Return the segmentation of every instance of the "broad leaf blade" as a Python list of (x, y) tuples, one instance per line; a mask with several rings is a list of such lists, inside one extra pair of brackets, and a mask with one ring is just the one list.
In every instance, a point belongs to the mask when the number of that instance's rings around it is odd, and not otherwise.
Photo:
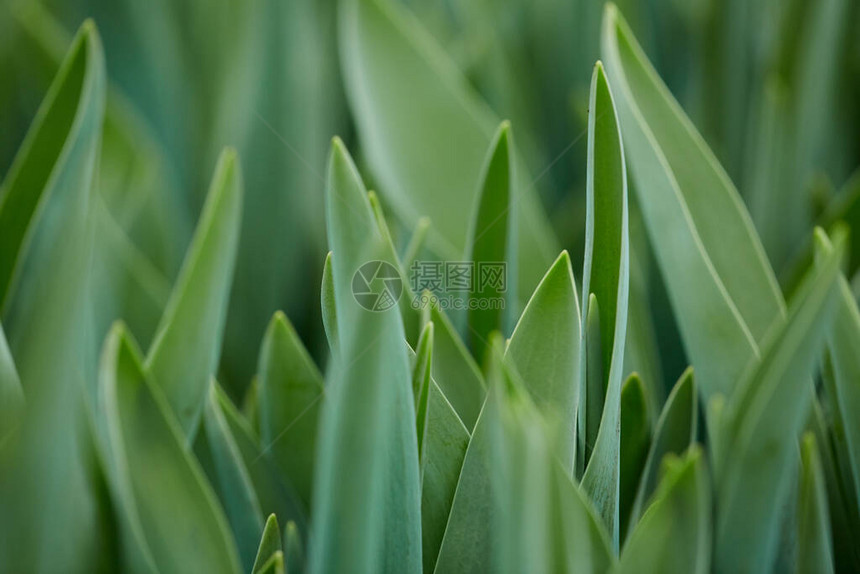
[(313, 523), (308, 570), (313, 573), (344, 572), (417, 572), (421, 571), (420, 506), (420, 486), (415, 419), (408, 358), (403, 343), (406, 333), (396, 308), (379, 312), (363, 309), (352, 296), (352, 278), (361, 265), (369, 261), (384, 260), (388, 251), (376, 225), (363, 183), (340, 140), (334, 140), (329, 163), (327, 199), (329, 244), (333, 251), (333, 275), (336, 305), (340, 322), (340, 340), (321, 417), (314, 484)]
[[(84, 417), (86, 386), (93, 367), (89, 357), (89, 273), (92, 249), (92, 207), (100, 150), (106, 83), (101, 43), (92, 21), (86, 21), (77, 34), (0, 188), (0, 309), (3, 326), (27, 402), (25, 418), (13, 440), (6, 442), (0, 465), (0, 548), (5, 568), (12, 570), (57, 570), (86, 571), (109, 566), (100, 505), (91, 441)], [(56, 537), (56, 524), (64, 524), (67, 536)]]
[(655, 501), (632, 532), (621, 556), (619, 572), (624, 573), (685, 574), (705, 574), (710, 571), (711, 553), (711, 510), (710, 487), (703, 454), (697, 447), (679, 459), (673, 456), (664, 462), (664, 473), (655, 496)]
[(717, 499), (720, 511), (717, 517), (715, 544), (715, 566), (718, 571), (761, 570), (771, 567), (777, 548), (777, 522), (781, 505), (788, 493), (792, 452), (811, 403), (810, 377), (819, 356), (833, 308), (842, 249), (841, 245), (833, 249), (812, 271), (792, 302), (786, 322), (773, 331), (764, 345), (761, 360), (752, 362), (743, 376), (722, 417), (719, 457), (715, 461)]
[(105, 437), (109, 455), (109, 464), (113, 499), (121, 513), (127, 536), (140, 546), (140, 552), (151, 559), (153, 566), (166, 571), (240, 572), (236, 548), (222, 511), (200, 468), (188, 449), (183, 432), (160, 390), (144, 371), (141, 354), (122, 325), (118, 324), (111, 331), (105, 344), (100, 371), (100, 399), (105, 418)]
[(555, 419), (560, 428), (557, 454), (564, 469), (572, 476), (577, 439), (576, 426), (580, 384), (580, 313), (576, 287), (568, 253), (564, 250), (546, 273), (526, 306), (512, 335), (506, 351), (506, 358), (517, 370), (536, 405), (544, 415)]
[(187, 436), (193, 436), (202, 410), (209, 379), (215, 373), (220, 352), (229, 294), (238, 243), (243, 190), (240, 166), (235, 150), (227, 149), (221, 154), (197, 228), (146, 360), (146, 370), (161, 387)]
[(628, 158), (640, 198), (640, 206), (666, 283), (682, 336), (706, 398), (717, 392), (728, 393), (750, 360), (758, 354), (758, 346), (771, 324), (784, 314), (784, 304), (772, 271), (747, 213), (736, 190), (702, 139), (654, 71), (614, 6), (609, 5), (604, 14), (602, 48), (609, 77), (613, 85)]
[[(429, 216), (432, 223), (428, 244), (439, 256), (455, 259), (464, 252), (470, 214), (483, 157), (499, 121), (479, 99), (441, 49), (413, 17), (388, 0), (348, 0), (341, 4), (339, 32), (341, 53), (347, 95), (356, 119), (363, 149), (385, 196), (402, 220), (411, 225), (421, 216)], [(519, 285), (523, 292), (530, 293), (556, 250), (548, 224), (525, 172), (521, 172), (516, 187), (517, 204)]]

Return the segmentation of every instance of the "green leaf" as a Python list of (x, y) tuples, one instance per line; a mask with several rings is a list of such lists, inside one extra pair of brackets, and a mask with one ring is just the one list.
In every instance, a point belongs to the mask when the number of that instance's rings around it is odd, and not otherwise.
[(413, 384), (416, 388), (420, 380), (420, 392), (416, 395), (417, 405), (417, 429), (419, 441), (419, 455), (422, 490), (421, 494), (422, 546), (423, 566), (425, 573), (433, 571), (448, 520), (470, 436), (468, 431), (430, 374), (432, 360), (433, 322), (427, 322), (419, 342), (419, 350), (414, 362)]
[(298, 528), (294, 522), (288, 522), (284, 533), (285, 561), (286, 571), (289, 573), (300, 572), (304, 572), (304, 553)]
[(230, 288), (238, 243), (243, 190), (240, 165), (235, 150), (225, 149), (220, 156), (197, 228), (146, 360), (146, 370), (162, 388), (187, 437), (193, 437), (203, 406), (209, 378), (215, 373), (219, 356)]
[[(619, 480), (620, 402), (626, 334), (629, 285), (629, 253), (627, 187), (624, 155), (612, 92), (607, 82), (602, 64), (598, 61), (593, 72), (589, 105), (588, 146), (586, 242), (583, 278), (583, 299), (593, 294), (600, 303), (599, 321), (601, 374), (605, 394), (598, 433), (582, 479), (583, 489), (590, 495), (612, 535), (613, 547), (617, 548), (619, 535)], [(591, 340), (586, 337), (586, 360), (594, 360), (587, 347)], [(591, 427), (592, 413), (587, 412), (586, 426)]]
[(685, 346), (706, 399), (718, 391), (728, 395), (749, 361), (758, 355), (759, 346), (771, 325), (785, 313), (783, 299), (750, 219), (734, 186), (703, 140), (655, 72), (615, 7), (609, 4), (604, 14), (602, 50), (614, 92), (628, 160), (640, 199), (639, 204), (659, 263)]
[[(860, 310), (848, 284), (844, 276), (840, 276), (838, 280), (836, 309), (833, 321), (827, 333), (827, 344), (832, 360), (834, 384), (828, 390), (832, 407), (842, 424), (850, 467), (854, 478), (853, 484), (847, 486), (853, 488), (856, 499), (860, 500), (860, 422), (860, 390), (857, 383), (860, 379), (860, 357), (857, 352), (860, 347)], [(815, 231), (816, 257), (825, 257), (833, 248), (825, 233), (820, 228)]]
[(655, 496), (655, 501), (632, 532), (621, 556), (619, 572), (667, 574), (705, 574), (710, 571), (711, 551), (711, 510), (710, 487), (703, 454), (700, 449), (694, 447), (681, 458), (671, 456), (665, 460), (663, 475)]
[(333, 254), (330, 250), (325, 259), (321, 287), (321, 303), (322, 319), (323, 325), (330, 350), (334, 353), (339, 339), (337, 320), (337, 313), (335, 305), (334, 285), (332, 273), (332, 258)]
[[(434, 325), (432, 375), (464, 424), (469, 431), (474, 428), (486, 395), (485, 382), (478, 367), (446, 314), (436, 305), (431, 305), (424, 310), (424, 324), (431, 320)], [(421, 298), (430, 302), (432, 296), (425, 293)]]
[(581, 403), (580, 410), (580, 418), (583, 429), (583, 445), (584, 462), (587, 463), (594, 448), (599, 430), (606, 397), (606, 387), (602, 360), (600, 314), (599, 304), (595, 295), (591, 293), (588, 297), (588, 306), (586, 311), (584, 331), (584, 356), (585, 370), (584, 399)]
[[(4, 568), (15, 571), (90, 571), (110, 567), (110, 550), (101, 491), (94, 479), (98, 476), (86, 419), (84, 390), (91, 386), (90, 326), (88, 280), (93, 243), (91, 221), (105, 101), (105, 71), (101, 42), (92, 21), (83, 23), (46, 95), (0, 187), (0, 317), (27, 403), (25, 416), (13, 440), (6, 440), (0, 460), (0, 550)], [(62, 524), (66, 535), (56, 536), (57, 524)]]
[(252, 574), (260, 574), (263, 570), (264, 564), (277, 552), (282, 551), (281, 542), (281, 534), (276, 515), (272, 513), (267, 519), (259, 544), (252, 570)]
[(401, 313), (407, 340), (411, 344), (415, 344), (420, 330), (421, 318), (421, 313), (413, 304), (415, 296), (412, 290), (410, 281), (406, 281), (407, 275), (400, 261), (378, 197), (373, 191), (368, 191), (368, 197), (379, 231), (383, 238), (386, 248), (385, 259), (396, 263), (396, 267), (401, 278), (402, 292), (397, 302)]
[(623, 384), (621, 398), (621, 431), (619, 455), (620, 460), (619, 493), (620, 540), (626, 540), (629, 520), (642, 474), (646, 464), (651, 442), (651, 425), (648, 401), (642, 380), (634, 373)]
[[(363, 150), (384, 195), (401, 220), (411, 227), (422, 216), (429, 216), (432, 223), (427, 245), (441, 257), (456, 261), (465, 250), (471, 209), (475, 202), (482, 161), (499, 121), (473, 91), (448, 57), (413, 17), (389, 0), (348, 0), (341, 5), (339, 33), (341, 54), (347, 96), (355, 117)], [(519, 286), (522, 292), (530, 293), (558, 249), (526, 171), (517, 169), (519, 176), (515, 186), (518, 251)]]
[(232, 435), (259, 501), (263, 517), (273, 513), (283, 520), (295, 521), (302, 529), (306, 528), (307, 518), (307, 510), (292, 485), (279, 472), (268, 453), (260, 448), (259, 441), (248, 420), (243, 417), (235, 405), (221, 388), (217, 387), (217, 396), (220, 409)]
[(287, 573), (284, 556), (282, 551), (276, 551), (260, 569), (260, 574), (285, 574)]
[(160, 389), (144, 371), (142, 355), (123, 325), (117, 324), (111, 330), (105, 343), (99, 375), (100, 405), (105, 418), (104, 437), (107, 446), (109, 475), (113, 500), (121, 514), (124, 538), (136, 544), (148, 567), (165, 571), (240, 572), (236, 548), (223, 513), (199, 466), (188, 449), (185, 436)]
[(806, 419), (813, 395), (810, 379), (822, 348), (834, 305), (839, 267), (843, 246), (838, 245), (814, 268), (792, 301), (786, 322), (774, 330), (764, 345), (761, 360), (752, 362), (737, 384), (737, 390), (726, 405), (719, 440), (720, 448), (715, 459), (717, 501), (720, 512), (717, 516), (714, 559), (717, 572), (763, 571), (771, 566), (777, 549), (779, 512), (790, 488), (792, 449), (796, 449), (796, 439)]
[(502, 341), (496, 334), (489, 372), (491, 388), (485, 413), (490, 439), (489, 475), (493, 504), (490, 515), (493, 526), (490, 533), (496, 572), (606, 572), (613, 563), (608, 537), (579, 489), (572, 483), (568, 472), (559, 465), (555, 454), (557, 447), (540, 411), (531, 400), (523, 382), (502, 360)]
[(796, 540), (797, 546), (797, 561), (794, 569), (798, 574), (808, 572), (832, 573), (834, 569), (829, 516), (827, 506), (827, 497), (822, 466), (814, 435), (808, 432), (803, 437), (801, 443), (801, 459), (800, 482), (798, 491), (797, 526)]
[(681, 456), (695, 441), (697, 429), (698, 410), (697, 391), (692, 368), (688, 368), (677, 381), (664, 406), (657, 423), (641, 476), (638, 481), (626, 531), (631, 532), (649, 505), (652, 496), (658, 484), (658, 473), (665, 457), (669, 455)]
[(420, 508), (420, 485), (415, 418), (409, 364), (403, 342), (406, 335), (397, 310), (367, 311), (356, 302), (351, 289), (353, 275), (365, 261), (384, 260), (388, 253), (367, 198), (367, 192), (350, 157), (339, 140), (334, 140), (329, 162), (327, 200), (329, 244), (334, 253), (332, 274), (340, 329), (339, 355), (334, 358), (326, 400), (321, 413), (314, 484), (313, 522), (309, 560), (309, 573), (345, 572), (417, 572), (421, 571)]
[(20, 380), (3, 331), (0, 325), (0, 449), (8, 436), (20, 423), (24, 413), (25, 402)]
[(577, 291), (568, 253), (564, 250), (546, 273), (526, 306), (512, 335), (506, 351), (506, 358), (516, 369), (541, 413), (557, 422), (561, 428), (557, 455), (568, 475), (573, 475), (577, 435), (576, 429), (580, 384), (580, 315)]
[(298, 335), (283, 313), (277, 312), (272, 319), (266, 332), (261, 349), (258, 369), (260, 385), (260, 436), (263, 447), (287, 481), (295, 488), (306, 508), (310, 508), (316, 452), (318, 419), (324, 396), (323, 379), (316, 366), (302, 344)]
[(264, 527), (262, 510), (251, 479), (221, 408), (219, 396), (223, 392), (218, 389), (217, 383), (213, 378), (204, 409), (203, 422), (208, 444), (210, 448), (217, 482), (215, 488), (222, 502), (236, 542), (242, 567), (245, 571), (254, 564), (258, 542)]
[[(516, 262), (511, 251), (514, 245), (512, 234), (515, 228), (511, 220), (515, 214), (511, 210), (513, 171), (513, 147), (510, 124), (504, 121), (499, 127), (491, 143), (479, 181), (479, 190), (477, 194), (465, 252), (465, 260), (474, 263), (473, 278), (476, 282), (469, 296), (467, 320), (469, 345), (473, 355), (481, 360), (485, 356), (487, 342), (491, 331), (505, 331), (504, 308), (495, 304), (500, 298), (506, 301), (508, 317), (514, 315), (512, 307), (516, 304), (515, 285), (507, 286), (507, 276), (516, 276), (513, 267)], [(503, 288), (493, 284), (481, 285), (483, 275), (482, 266), (499, 264), (507, 265), (501, 270), (505, 275)]]

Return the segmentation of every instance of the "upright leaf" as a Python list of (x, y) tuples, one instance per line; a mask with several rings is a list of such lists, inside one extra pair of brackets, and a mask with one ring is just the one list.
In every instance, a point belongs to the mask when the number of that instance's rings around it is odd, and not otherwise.
[(236, 542), (243, 571), (253, 567), (257, 549), (257, 545), (264, 527), (262, 510), (250, 475), (221, 408), (220, 404), (218, 384), (213, 379), (209, 390), (203, 416), (203, 425), (214, 464), (217, 483), (216, 489), (222, 502)]
[(138, 546), (149, 567), (165, 571), (239, 572), (240, 568), (235, 544), (222, 511), (200, 468), (188, 449), (185, 436), (160, 389), (144, 371), (142, 356), (123, 325), (117, 324), (112, 329), (105, 343), (99, 375), (100, 404), (105, 418), (105, 438), (108, 451), (108, 465), (113, 500), (120, 512), (125, 539)]
[[(473, 356), (484, 359), (487, 342), (491, 331), (505, 331), (504, 317), (506, 309), (509, 316), (513, 314), (512, 306), (516, 305), (516, 298), (508, 290), (515, 291), (515, 285), (507, 286), (507, 275), (515, 276), (514, 271), (506, 266), (515, 264), (512, 251), (514, 225), (510, 222), (514, 215), (512, 211), (513, 154), (510, 124), (504, 121), (493, 138), (479, 181), (479, 187), (467, 242), (465, 259), (473, 263), (473, 289), (469, 296), (467, 321), (468, 329), (467, 334)], [(499, 269), (500, 264), (503, 283), (491, 280), (485, 282), (485, 273)], [(506, 301), (506, 306), (496, 305), (500, 299)]]
[(710, 571), (711, 553), (711, 510), (710, 487), (703, 454), (700, 449), (694, 448), (681, 458), (672, 457), (665, 459), (663, 475), (655, 496), (655, 501), (632, 532), (630, 538), (624, 547), (618, 572), (623, 573), (686, 574), (705, 574)]
[(642, 474), (645, 467), (651, 441), (651, 426), (648, 402), (642, 381), (634, 372), (624, 383), (621, 396), (621, 429), (619, 454), (620, 462), (619, 485), (619, 500), (620, 540), (625, 540), (630, 516)]
[[(86, 21), (76, 35), (0, 188), (0, 317), (27, 403), (26, 414), (14, 438), (4, 444), (0, 465), (0, 550), (5, 569), (16, 571), (85, 571), (111, 567), (100, 491), (93, 477), (98, 476), (86, 420), (84, 390), (93, 370), (90, 358), (89, 272), (93, 243), (91, 222), (105, 101), (105, 72), (101, 42), (92, 21)], [(56, 536), (56, 524), (62, 524), (67, 535)]]
[(627, 527), (627, 532), (632, 532), (633, 528), (647, 508), (658, 483), (658, 474), (664, 459), (668, 455), (680, 456), (694, 443), (697, 430), (698, 406), (696, 387), (692, 368), (688, 368), (680, 377), (669, 396), (658, 419), (653, 438), (636, 490)]
[(209, 378), (215, 374), (220, 351), (230, 288), (238, 242), (242, 200), (242, 182), (240, 165), (235, 150), (225, 149), (219, 158), (204, 208), (178, 278), (146, 359), (146, 370), (163, 390), (187, 437), (193, 437), (203, 406)]
[(722, 416), (719, 456), (715, 459), (717, 503), (720, 511), (717, 517), (715, 536), (715, 567), (718, 572), (761, 571), (771, 567), (777, 548), (779, 511), (790, 487), (792, 451), (811, 404), (810, 378), (821, 351), (834, 302), (842, 248), (839, 244), (811, 272), (792, 302), (786, 322), (773, 331), (764, 344), (761, 360), (752, 362), (742, 377)]
[(260, 540), (252, 570), (252, 574), (260, 574), (263, 570), (264, 566), (276, 552), (282, 551), (281, 542), (281, 534), (276, 515), (273, 514), (268, 517)]
[[(833, 385), (826, 390), (834, 395), (830, 397), (831, 406), (841, 423), (847, 448), (848, 460), (854, 481), (846, 486), (853, 489), (854, 496), (860, 501), (860, 414), (857, 410), (860, 406), (860, 389), (857, 384), (860, 379), (860, 357), (857, 352), (860, 347), (860, 310), (848, 284), (843, 275), (838, 278), (836, 310), (833, 321), (827, 333), (827, 344), (832, 360), (833, 374), (832, 372)], [(832, 250), (832, 244), (822, 229), (815, 229), (816, 256), (823, 257)]]
[(613, 98), (602, 64), (598, 61), (593, 72), (589, 105), (586, 246), (583, 279), (583, 298), (594, 294), (600, 304), (599, 319), (602, 372), (604, 379), (605, 396), (598, 433), (582, 479), (583, 488), (590, 495), (611, 533), (614, 547), (618, 547), (619, 527), (618, 513), (619, 479), (620, 401), (623, 372), (624, 347), (626, 342), (629, 281), (629, 257), (627, 187), (624, 154)]
[(834, 568), (829, 516), (827, 508), (827, 497), (822, 466), (814, 434), (806, 433), (801, 442), (801, 465), (797, 512), (797, 531), (796, 536), (797, 552), (795, 570), (798, 574), (807, 572), (832, 573)]
[(758, 356), (759, 346), (770, 326), (784, 314), (784, 303), (762, 247), (737, 191), (702, 139), (651, 66), (615, 6), (607, 6), (603, 21), (602, 50), (615, 95), (629, 163), (640, 195), (639, 202), (684, 342), (706, 398), (717, 392), (728, 394), (750, 360)]
[(418, 391), (416, 395), (417, 412), (416, 416), (418, 437), (421, 480), (421, 494), (422, 546), (423, 568), (425, 572), (433, 572), (448, 519), (466, 451), (470, 441), (470, 434), (430, 374), (432, 360), (433, 322), (427, 322), (420, 340), (418, 352), (414, 359), (413, 378), (413, 389)]
[(556, 453), (569, 476), (573, 475), (577, 436), (576, 427), (580, 385), (580, 312), (575, 282), (568, 253), (564, 250), (546, 273), (526, 306), (512, 335), (506, 351), (506, 359), (516, 368), (538, 409), (546, 416), (556, 421), (560, 427)]
[(314, 484), (313, 523), (308, 570), (313, 573), (344, 572), (417, 572), (421, 571), (420, 508), (420, 486), (415, 418), (408, 360), (403, 342), (405, 333), (397, 310), (370, 311), (359, 305), (351, 290), (353, 276), (364, 262), (386, 259), (387, 249), (377, 227), (361, 178), (339, 139), (333, 142), (328, 171), (327, 208), (329, 243), (334, 253), (332, 272), (341, 335), (321, 416)]
[[(486, 394), (484, 379), (478, 367), (445, 312), (435, 304), (424, 310), (424, 324), (431, 320), (434, 325), (432, 375), (464, 424), (469, 431), (474, 428)], [(422, 295), (423, 300), (430, 300), (430, 295)]]
[[(483, 157), (499, 121), (477, 96), (442, 50), (413, 17), (389, 0), (347, 0), (341, 6), (339, 28), (341, 57), (348, 99), (356, 119), (363, 149), (384, 194), (400, 218), (412, 226), (420, 216), (429, 216), (432, 223), (427, 245), (440, 256), (456, 260), (466, 248), (470, 209), (474, 202)], [(557, 250), (544, 214), (525, 170), (517, 170), (520, 175), (515, 185), (518, 250), (519, 286), (523, 292), (530, 293)]]
[(287, 481), (294, 487), (304, 503), (306, 508), (310, 508), (317, 437), (319, 413), (323, 403), (324, 392), (322, 376), (284, 313), (276, 312), (266, 332), (261, 350), (258, 369), (260, 385), (260, 435), (263, 451), (267, 453)]

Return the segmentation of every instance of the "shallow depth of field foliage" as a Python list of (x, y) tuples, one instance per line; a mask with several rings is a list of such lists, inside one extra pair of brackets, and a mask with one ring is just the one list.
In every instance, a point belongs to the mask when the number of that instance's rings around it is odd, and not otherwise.
[[(596, 0), (148, 0), (5, 0), (0, 15), (0, 573), (56, 572), (275, 573), (816, 573), (860, 571), (860, 6), (857, 0), (622, 0), (604, 5)], [(458, 294), (462, 309), (443, 306), (410, 285), (409, 272), (421, 261), (506, 263), (507, 288)], [(403, 279), (401, 297), (390, 310), (366, 311), (356, 294), (355, 271), (371, 260), (388, 263)]]

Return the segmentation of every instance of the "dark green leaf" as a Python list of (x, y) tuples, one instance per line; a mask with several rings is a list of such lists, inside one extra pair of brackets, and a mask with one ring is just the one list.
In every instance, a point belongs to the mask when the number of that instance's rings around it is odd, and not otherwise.
[(634, 372), (623, 384), (621, 398), (621, 431), (619, 455), (620, 459), (619, 496), (620, 540), (625, 540), (630, 516), (640, 481), (647, 459), (651, 442), (651, 425), (649, 409), (643, 382)]

